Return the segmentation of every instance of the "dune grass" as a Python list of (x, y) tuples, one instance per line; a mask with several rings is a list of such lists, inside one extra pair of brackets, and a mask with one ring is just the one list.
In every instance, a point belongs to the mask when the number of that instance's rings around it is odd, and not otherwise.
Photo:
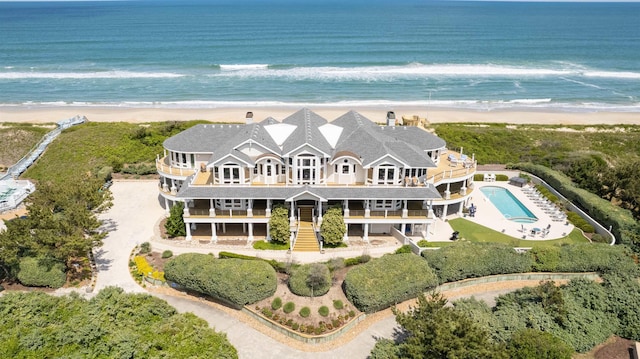
[(40, 125), (5, 123), (0, 124), (0, 171), (5, 168), (12, 166), (24, 156), (42, 139), (44, 135), (54, 127), (53, 125)]
[(105, 167), (110, 167), (115, 172), (120, 172), (133, 164), (138, 168), (144, 167), (147, 172), (155, 173), (155, 159), (158, 154), (163, 155), (163, 141), (167, 138), (192, 126), (203, 121), (190, 121), (188, 122), (166, 122), (139, 124), (119, 122), (99, 123), (90, 122), (67, 129), (55, 140), (51, 144), (41, 157), (23, 176), (39, 181), (46, 180), (57, 182), (72, 181), (88, 173), (96, 173)]

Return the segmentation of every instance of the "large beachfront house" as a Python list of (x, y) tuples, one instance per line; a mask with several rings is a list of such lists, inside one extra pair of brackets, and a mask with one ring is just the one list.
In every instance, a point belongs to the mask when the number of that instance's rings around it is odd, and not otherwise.
[(436, 215), (440, 216), (462, 210), (471, 193), (476, 164), (472, 158), (447, 150), (444, 140), (418, 127), (396, 126), (393, 112), (387, 113), (387, 125), (381, 126), (353, 111), (349, 112), (330, 122), (308, 109), (302, 109), (281, 121), (269, 118), (259, 122), (253, 122), (253, 114), (249, 111), (243, 124), (205, 124), (197, 125), (166, 140), (164, 157), (156, 159), (160, 180), (160, 192), (168, 212), (175, 201), (185, 202), (184, 219), (187, 226), (187, 241), (195, 236), (217, 240), (219, 234), (230, 230), (243, 231), (250, 241), (259, 233), (268, 237), (268, 223), (272, 208), (278, 204), (285, 205), (289, 210), (293, 240), (302, 233), (301, 223), (307, 223), (317, 231), (323, 215), (330, 206), (338, 205), (342, 207), (347, 230), (345, 241), (352, 234), (368, 240), (369, 234), (398, 232), (428, 237)]

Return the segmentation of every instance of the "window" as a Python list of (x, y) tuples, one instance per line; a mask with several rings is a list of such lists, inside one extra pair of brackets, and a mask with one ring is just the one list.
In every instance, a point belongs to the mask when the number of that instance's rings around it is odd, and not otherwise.
[(297, 179), (297, 184), (315, 184), (317, 180), (317, 175), (319, 172), (317, 166), (319, 162), (313, 155), (301, 155), (297, 157), (295, 164), (296, 164), (295, 172)]
[(230, 184), (237, 183), (237, 184), (241, 183), (240, 171), (240, 167), (238, 166), (234, 166), (224, 165), (226, 166), (222, 166), (222, 183), (228, 183)]
[(395, 167), (391, 165), (382, 165), (378, 167), (378, 171), (377, 182), (379, 184), (395, 184), (396, 180), (396, 174)]
[(376, 200), (373, 205), (374, 209), (378, 210), (393, 209), (395, 208), (395, 201), (393, 200)]

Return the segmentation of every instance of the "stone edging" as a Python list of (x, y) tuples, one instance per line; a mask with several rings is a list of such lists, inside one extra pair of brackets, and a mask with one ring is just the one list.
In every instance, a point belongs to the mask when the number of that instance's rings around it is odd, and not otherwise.
[(357, 324), (366, 318), (366, 314), (361, 313), (340, 328), (329, 333), (318, 335), (308, 335), (294, 331), (275, 322), (259, 314), (247, 306), (241, 308), (241, 312), (251, 317), (275, 331), (296, 340), (310, 344), (318, 344), (330, 342), (348, 332)]

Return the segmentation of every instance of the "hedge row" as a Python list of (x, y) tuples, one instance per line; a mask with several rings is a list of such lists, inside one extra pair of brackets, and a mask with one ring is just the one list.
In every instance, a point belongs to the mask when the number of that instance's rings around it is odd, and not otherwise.
[(500, 274), (521, 273), (534, 271), (541, 272), (585, 272), (614, 273), (624, 275), (640, 275), (640, 270), (636, 262), (638, 258), (629, 247), (622, 245), (612, 246), (600, 243), (586, 243), (560, 246), (534, 246), (530, 251), (523, 253), (518, 253), (512, 248), (502, 244), (458, 242), (447, 247), (443, 247), (437, 251), (423, 251), (422, 255), (437, 275), (440, 283), (452, 282), (469, 278)]
[(288, 268), (286, 263), (280, 262), (274, 259), (267, 259), (251, 256), (240, 254), (229, 252), (222, 251), (217, 255), (221, 259), (234, 259), (253, 260), (257, 260), (266, 262), (278, 272), (282, 273), (286, 273)]
[[(330, 272), (328, 268), (325, 264), (315, 263), (313, 264), (305, 264), (292, 271), (288, 281), (288, 285), (292, 293), (301, 296), (311, 297), (324, 295), (328, 292), (332, 284), (332, 280)], [(309, 279), (312, 275), (316, 277), (315, 279)], [(311, 285), (313, 283), (316, 285)]]
[(224, 302), (235, 308), (241, 309), (244, 305), (256, 302), (269, 297), (275, 293), (277, 285), (276, 272), (270, 265), (262, 261), (253, 260), (231, 259), (219, 260), (209, 255), (193, 253), (188, 253), (177, 256), (166, 263), (165, 268), (165, 276), (167, 280), (174, 282), (190, 290), (205, 294)]
[(425, 260), (412, 254), (389, 254), (356, 267), (348, 272), (343, 283), (345, 294), (352, 304), (362, 311), (370, 313), (381, 310), (408, 299), (413, 298), (438, 284), (437, 278)]
[(475, 277), (481, 277), (491, 275), (513, 273), (521, 273), (530, 271), (532, 267), (532, 261), (530, 255), (517, 253), (512, 247), (502, 244), (486, 243), (459, 242), (448, 247), (444, 247), (437, 251), (423, 251), (422, 255), (426, 260), (430, 267), (434, 269), (440, 283), (450, 282)]
[(571, 201), (577, 204), (584, 210), (588, 212), (590, 216), (605, 226), (612, 226), (612, 231), (619, 243), (640, 247), (640, 225), (634, 218), (631, 212), (618, 206), (613, 205), (608, 201), (594, 194), (575, 186), (571, 179), (560, 172), (552, 170), (544, 166), (527, 163), (519, 163), (511, 166), (518, 169), (529, 172), (539, 177)]
[(53, 260), (40, 259), (31, 257), (26, 257), (21, 259), (17, 276), (20, 283), (26, 286), (42, 287), (59, 288), (63, 286), (66, 281), (65, 267), (64, 264)]
[(607, 244), (599, 243), (583, 243), (578, 244), (556, 247), (533, 248), (529, 253), (533, 260), (533, 270), (543, 271), (566, 272), (587, 272), (614, 273), (622, 275), (639, 275), (635, 256), (629, 247), (623, 245), (611, 246)]

